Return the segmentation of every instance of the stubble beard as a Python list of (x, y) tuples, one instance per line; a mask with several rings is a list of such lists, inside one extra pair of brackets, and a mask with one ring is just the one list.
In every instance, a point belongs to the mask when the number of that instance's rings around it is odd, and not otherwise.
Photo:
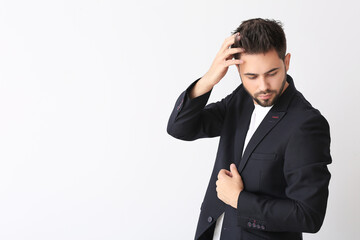
[[(285, 76), (279, 91), (273, 90), (269, 90), (256, 93), (255, 93), (253, 97), (249, 92), (244, 85), (245, 90), (251, 95), (254, 101), (259, 105), (263, 107), (268, 107), (274, 105), (281, 95), (284, 89), (287, 77), (285, 73)], [(274, 94), (274, 97), (270, 99), (261, 100), (257, 97), (262, 94), (267, 94), (269, 93)]]

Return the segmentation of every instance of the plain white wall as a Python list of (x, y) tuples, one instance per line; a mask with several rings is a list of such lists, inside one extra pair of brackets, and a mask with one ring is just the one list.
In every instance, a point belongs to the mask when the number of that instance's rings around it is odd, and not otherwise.
[[(358, 239), (359, 208), (360, 154), (358, 145), (359, 127), (359, 80), (360, 33), (357, 1), (167, 1), (104, 1), (96, 0), (26, 1), (0, 1), (0, 238), (12, 240), (31, 239), (193, 239), (200, 207), (212, 169), (217, 148), (218, 138), (186, 142), (175, 139), (166, 134), (167, 121), (178, 95), (193, 81), (205, 73), (224, 39), (244, 20), (257, 17), (278, 19), (283, 22), (288, 42), (288, 52), (292, 53), (289, 74), (293, 76), (296, 86), (314, 106), (320, 110), (331, 125), (333, 163), (330, 167), (332, 176), (327, 214), (322, 228), (317, 235), (305, 234), (305, 239)], [(223, 81), (214, 89), (210, 101), (219, 100), (231, 92), (241, 81), (232, 67)]]

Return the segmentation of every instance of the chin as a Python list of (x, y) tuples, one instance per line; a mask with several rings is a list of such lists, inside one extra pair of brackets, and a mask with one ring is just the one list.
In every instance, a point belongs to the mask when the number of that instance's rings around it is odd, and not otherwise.
[(262, 101), (258, 99), (254, 99), (257, 104), (263, 107), (265, 107), (272, 106), (274, 103), (273, 99), (270, 100), (270, 99), (267, 101)]
[(273, 105), (273, 103), (271, 102), (265, 102), (267, 103), (262, 103), (261, 106), (264, 107), (268, 107)]

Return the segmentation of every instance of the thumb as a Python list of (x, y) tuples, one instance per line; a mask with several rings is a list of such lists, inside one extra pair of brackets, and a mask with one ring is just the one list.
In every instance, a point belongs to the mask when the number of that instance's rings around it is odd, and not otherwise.
[(233, 162), (230, 166), (230, 170), (234, 178), (235, 177), (240, 177), (240, 175), (235, 164)]

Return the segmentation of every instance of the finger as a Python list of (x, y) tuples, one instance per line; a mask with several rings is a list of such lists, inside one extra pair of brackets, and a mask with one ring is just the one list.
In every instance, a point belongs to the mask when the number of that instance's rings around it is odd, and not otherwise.
[(233, 175), (230, 171), (226, 170), (225, 169), (225, 174), (230, 177), (234, 176)]
[(230, 49), (226, 49), (224, 53), (226, 57), (227, 56), (232, 55), (240, 53), (244, 53), (245, 51), (245, 49), (243, 48), (228, 48)]
[(229, 49), (228, 49), (224, 52), (222, 57), (226, 59), (227, 60), (234, 59), (232, 58), (240, 59), (241, 57), (241, 53), (244, 53), (245, 51), (244, 49), (240, 48), (231, 48)]
[(230, 176), (231, 174), (231, 172), (225, 169), (221, 169), (219, 172), (218, 177), (218, 179), (223, 179), (227, 176)]
[(237, 177), (241, 176), (240, 175), (235, 164), (234, 163), (230, 165), (230, 170), (233, 175), (233, 176)]
[(233, 163), (230, 165), (230, 171), (233, 173), (238, 173), (236, 165)]
[(239, 41), (240, 39), (240, 34), (238, 33), (236, 33), (230, 36), (231, 37), (226, 38), (222, 46), (221, 51), (222, 52), (223, 52), (227, 49), (232, 45), (236, 42), (234, 41)]
[(234, 34), (226, 38), (225, 39), (222, 45), (222, 47), (226, 48), (226, 47), (229, 43), (230, 42), (234, 42), (236, 38), (239, 34), (237, 33)]
[(232, 177), (232, 173), (229, 171), (225, 169), (221, 169), (218, 175), (218, 179), (220, 180), (225, 178), (229, 176)]
[(232, 65), (239, 65), (243, 63), (244, 61), (240, 59), (229, 59), (231, 60), (226, 60), (224, 64), (225, 64), (225, 67), (228, 67)]
[(220, 179), (223, 177), (224, 173), (223, 174), (224, 169), (221, 169), (218, 174), (217, 178)]

